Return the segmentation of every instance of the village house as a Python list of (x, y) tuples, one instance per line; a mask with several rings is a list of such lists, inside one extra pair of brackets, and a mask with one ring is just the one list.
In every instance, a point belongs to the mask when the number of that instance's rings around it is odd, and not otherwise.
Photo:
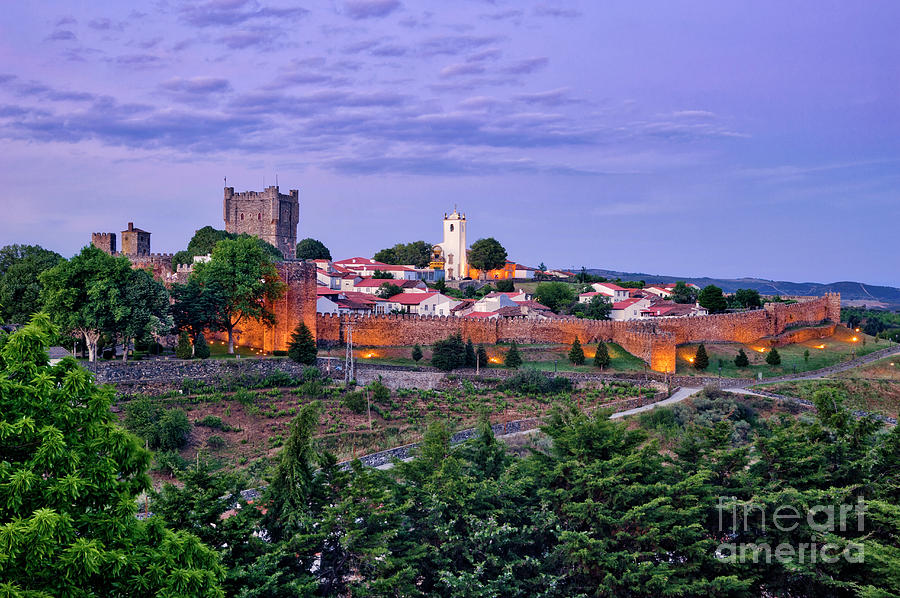
[(591, 286), (596, 292), (611, 298), (614, 302), (623, 301), (629, 298), (629, 289), (620, 286), (613, 283), (604, 282), (602, 283), (593, 283)]
[(616, 321), (632, 320), (641, 318), (641, 311), (646, 308), (650, 307), (651, 301), (646, 298), (641, 298), (633, 297), (625, 300), (613, 303), (609, 318)]
[(443, 316), (454, 315), (451, 310), (459, 301), (438, 292), (432, 292), (422, 293), (414, 292), (412, 293), (400, 293), (387, 299), (387, 303), (391, 312), (400, 312), (420, 315)]
[(382, 279), (365, 278), (357, 280), (353, 288), (356, 291), (369, 294), (377, 294), (382, 285), (387, 284), (392, 284), (401, 288), (402, 292), (407, 293), (423, 293), (428, 292), (428, 288), (426, 284), (420, 280), (402, 280)]
[(708, 315), (708, 310), (702, 307), (698, 304), (680, 304), (669, 301), (659, 301), (641, 309), (641, 318), (672, 317), (679, 317)]
[(317, 292), (316, 312), (327, 314), (358, 314), (362, 315), (373, 314), (384, 314), (389, 313), (390, 309), (388, 301), (371, 294), (366, 293), (329, 289), (319, 285)]

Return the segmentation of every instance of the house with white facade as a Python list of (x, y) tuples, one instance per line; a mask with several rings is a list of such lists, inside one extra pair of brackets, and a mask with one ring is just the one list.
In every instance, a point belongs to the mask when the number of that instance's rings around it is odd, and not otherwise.
[(612, 309), (610, 313), (610, 319), (617, 321), (632, 320), (641, 318), (641, 311), (651, 305), (650, 299), (644, 298), (630, 298), (623, 301), (617, 302), (612, 305)]
[(364, 278), (358, 280), (354, 285), (353, 290), (364, 293), (376, 295), (383, 284), (392, 284), (401, 288), (402, 292), (407, 293), (423, 293), (428, 292), (428, 288), (426, 284), (420, 280), (372, 279), (374, 278)]
[(391, 312), (395, 311), (420, 315), (445, 316), (454, 315), (451, 309), (460, 302), (438, 292), (429, 292), (427, 293), (400, 293), (387, 299), (387, 303)]
[(613, 283), (604, 282), (602, 283), (593, 283), (591, 286), (596, 292), (611, 298), (614, 302), (623, 301), (629, 298), (629, 289), (620, 286)]

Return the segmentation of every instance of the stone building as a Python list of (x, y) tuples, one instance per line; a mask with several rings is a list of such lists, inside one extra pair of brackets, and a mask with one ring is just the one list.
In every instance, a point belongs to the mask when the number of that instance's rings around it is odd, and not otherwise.
[(261, 192), (251, 191), (236, 193), (232, 187), (225, 187), (223, 207), (226, 232), (238, 234), (245, 233), (257, 236), (280, 250), (286, 259), (294, 259), (295, 255), (299, 220), (299, 190), (290, 190), (288, 194), (280, 194), (278, 186), (270, 186)]
[(103, 233), (92, 233), (91, 242), (93, 246), (111, 255), (115, 255), (117, 251), (116, 234), (111, 232)]
[(129, 256), (145, 256), (150, 255), (150, 237), (151, 233), (138, 228), (135, 228), (133, 222), (129, 222), (126, 230), (121, 231), (121, 251), (123, 255)]

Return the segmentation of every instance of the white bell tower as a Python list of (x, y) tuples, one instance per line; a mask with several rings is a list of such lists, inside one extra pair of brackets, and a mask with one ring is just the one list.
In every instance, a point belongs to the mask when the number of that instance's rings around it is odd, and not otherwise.
[(445, 274), (448, 279), (458, 280), (468, 276), (466, 229), (466, 214), (459, 214), (455, 207), (453, 212), (449, 215), (445, 213), (443, 221), (443, 241), (441, 245), (445, 267)]

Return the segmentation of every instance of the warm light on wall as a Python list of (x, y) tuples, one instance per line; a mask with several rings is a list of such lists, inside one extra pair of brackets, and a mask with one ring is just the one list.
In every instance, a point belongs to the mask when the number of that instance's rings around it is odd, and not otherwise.
[(858, 340), (859, 339), (855, 336), (853, 337), (852, 337), (851, 341), (853, 342), (857, 342)]
[(825, 344), (821, 344), (814, 347), (817, 349), (818, 349), (822, 350), (825, 349), (826, 345)]
[(766, 349), (764, 348), (754, 348), (754, 350), (760, 353), (765, 353)]
[(501, 362), (501, 361), (499, 358), (495, 357), (490, 357), (489, 360), (490, 363), (494, 363), (497, 364)]

